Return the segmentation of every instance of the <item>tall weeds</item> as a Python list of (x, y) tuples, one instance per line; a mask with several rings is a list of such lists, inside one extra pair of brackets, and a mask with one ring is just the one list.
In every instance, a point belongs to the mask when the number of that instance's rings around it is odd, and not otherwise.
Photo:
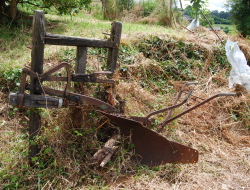
[[(145, 0), (137, 2), (135, 2), (132, 0), (127, 1), (123, 0), (106, 0), (105, 3), (103, 10), (104, 19), (114, 20), (116, 19), (128, 22), (138, 22), (146, 24), (158, 24), (166, 26), (170, 25), (170, 1), (168, 0)], [(175, 3), (172, 8), (173, 8), (173, 20), (175, 24), (179, 23), (183, 23), (183, 19), (181, 13), (177, 8), (177, 6), (176, 1)]]

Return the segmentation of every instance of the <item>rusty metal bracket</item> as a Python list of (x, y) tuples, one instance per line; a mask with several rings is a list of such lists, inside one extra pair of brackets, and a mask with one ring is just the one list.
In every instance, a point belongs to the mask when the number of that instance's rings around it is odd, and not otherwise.
[[(117, 109), (107, 103), (92, 97), (87, 96), (70, 92), (71, 80), (73, 78), (70, 73), (70, 69), (69, 64), (64, 62), (56, 66), (43, 74), (38, 74), (26, 68), (23, 69), (21, 78), (20, 91), (18, 97), (18, 106), (23, 106), (24, 97), (21, 95), (27, 90), (32, 90), (35, 92), (44, 93), (52, 96), (56, 96), (61, 97), (66, 99), (68, 101), (63, 101), (62, 107), (75, 106), (75, 102), (77, 104), (86, 104), (95, 105), (101, 108), (111, 112), (119, 112)], [(103, 82), (112, 83), (114, 80), (103, 80), (98, 78), (99, 75), (104, 74), (111, 74), (111, 72), (96, 72), (89, 75), (79, 75), (75, 77), (81, 82), (99, 82), (99, 83)], [(63, 91), (58, 90), (46, 87), (41, 85), (43, 81), (66, 81), (67, 83), (65, 90)], [(65, 68), (67, 72), (67, 77), (63, 77), (49, 76), (61, 68)], [(34, 78), (39, 79), (40, 82), (35, 85), (28, 84), (26, 81), (28, 74)], [(38, 106), (39, 105), (44, 106), (45, 101), (41, 97), (41, 101), (31, 104), (26, 104), (26, 106), (32, 107), (32, 105)], [(92, 79), (88, 80), (82, 80), (81, 77), (87, 77), (92, 75)], [(16, 102), (12, 101), (15, 106)], [(37, 96), (36, 94), (32, 96)]]

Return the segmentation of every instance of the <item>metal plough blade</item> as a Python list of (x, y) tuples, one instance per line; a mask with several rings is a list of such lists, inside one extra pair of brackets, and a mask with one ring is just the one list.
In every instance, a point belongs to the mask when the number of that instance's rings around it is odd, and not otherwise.
[(128, 136), (132, 133), (132, 141), (135, 146), (135, 154), (137, 159), (141, 160), (141, 164), (152, 166), (156, 166), (161, 164), (170, 163), (198, 163), (198, 151), (194, 149), (175, 142), (171, 141), (167, 139), (161, 135), (145, 127), (140, 123), (136, 121), (129, 119), (113, 115), (100, 111), (98, 111), (117, 123), (120, 129), (121, 136)]

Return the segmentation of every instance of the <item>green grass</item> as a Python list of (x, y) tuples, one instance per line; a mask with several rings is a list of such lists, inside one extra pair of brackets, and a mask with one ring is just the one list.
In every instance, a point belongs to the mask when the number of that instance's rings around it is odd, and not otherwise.
[(236, 26), (234, 25), (220, 24), (214, 24), (214, 26), (218, 27), (219, 26), (224, 28), (227, 27), (231, 30), (235, 30), (236, 28)]
[[(180, 189), (190, 188), (192, 184), (203, 184), (199, 186), (192, 186), (195, 190), (203, 185), (211, 189), (217, 188), (213, 184), (215, 178), (223, 184), (227, 184), (229, 178), (237, 182), (239, 186), (233, 184), (231, 188), (245, 187), (248, 181), (243, 180), (249, 178), (249, 174), (245, 172), (249, 168), (247, 164), (236, 165), (230, 160), (234, 147), (226, 144), (224, 149), (222, 142), (216, 155), (218, 148), (216, 142), (224, 141), (220, 135), (214, 135), (218, 128), (205, 129), (206, 133), (211, 135), (204, 140), (204, 132), (200, 132), (200, 128), (204, 130), (201, 125), (196, 128), (194, 122), (199, 111), (191, 118), (183, 118), (168, 125), (170, 133), (163, 133), (169, 138), (181, 143), (190, 144), (202, 152), (200, 162), (195, 165), (166, 164), (153, 168), (130, 165), (130, 152), (121, 146), (112, 160), (105, 168), (89, 168), (87, 164), (92, 155), (102, 146), (102, 142), (97, 139), (98, 134), (94, 129), (102, 124), (101, 118), (93, 112), (84, 114), (86, 124), (77, 129), (72, 128), (70, 109), (52, 110), (41, 109), (42, 121), (42, 134), (37, 143), (43, 145), (40, 155), (33, 158), (35, 168), (28, 165), (28, 123), (23, 116), (29, 116), (27, 110), (8, 106), (8, 97), (1, 97), (0, 105), (5, 109), (0, 110), (0, 140), (1, 144), (0, 159), (0, 189), (46, 189), (87, 188), (100, 189), (109, 187), (129, 189), (133, 188), (144, 189), (167, 189), (180, 186)], [(190, 43), (189, 34), (165, 27), (154, 25), (123, 23), (123, 42), (120, 48), (119, 57), (120, 68), (117, 83), (123, 91), (124, 98), (128, 103), (129, 114), (144, 115), (148, 112), (158, 110), (170, 105), (181, 80), (192, 81), (194, 76), (202, 83), (195, 90), (199, 96), (209, 96), (202, 84), (206, 84), (212, 73), (215, 77), (216, 69), (223, 73), (223, 68), (227, 66), (224, 49), (214, 49), (209, 63), (209, 67), (205, 67), (205, 49), (201, 49), (195, 40)], [(17, 69), (6, 69), (25, 64), (29, 65), (31, 50), (25, 47), (31, 44), (31, 24), (23, 20), (15, 25), (5, 24), (0, 32), (1, 41), (0, 51), (1, 69), (7, 71), (2, 74), (11, 92), (19, 82), (17, 77), (21, 72)], [(111, 27), (111, 21), (100, 20), (85, 12), (81, 12), (72, 17), (66, 15), (46, 14), (46, 32), (70, 36), (77, 36), (104, 39), (102, 32), (109, 32)], [(45, 61), (66, 61), (73, 65), (75, 56), (75, 47), (51, 46), (47, 45), (45, 49)], [(100, 99), (105, 89), (100, 85), (87, 84), (83, 87)], [(231, 127), (230, 118), (225, 111), (222, 120), (208, 119), (215, 126), (222, 126), (227, 125)], [(245, 160), (248, 152), (240, 148), (235, 156), (237, 161)], [(90, 62), (95, 55), (108, 53), (89, 48)], [(242, 171), (243, 177), (236, 180), (232, 171), (238, 172)], [(217, 169), (217, 161), (225, 174), (218, 176)], [(226, 86), (221, 89), (213, 82), (212, 88), (216, 90), (224, 90)], [(217, 105), (209, 108), (224, 110), (223, 106)], [(158, 123), (164, 118), (166, 114), (155, 118)], [(238, 170), (233, 170), (230, 166), (242, 167)], [(206, 148), (212, 151), (204, 152), (200, 146)], [(206, 177), (206, 171), (216, 171), (211, 173)], [(204, 175), (208, 183), (204, 184)], [(180, 113), (179, 108), (174, 114)], [(127, 85), (122, 88), (122, 82)], [(207, 112), (205, 106), (202, 111)], [(238, 158), (239, 153), (244, 156)], [(230, 176), (223, 179), (223, 175)], [(150, 95), (154, 96), (154, 100), (151, 99)], [(209, 78), (205, 76), (209, 72)]]
[(228, 27), (230, 31), (229, 30), (229, 34), (231, 34), (235, 33), (236, 29), (236, 26), (234, 25), (220, 24), (214, 24), (214, 27), (222, 27), (223, 29), (221, 30), (223, 30), (227, 27)]
[[(1, 44), (0, 49), (1, 53), (0, 58), (1, 63), (0, 70), (2, 70), (16, 66), (22, 66), (25, 64), (29, 65), (30, 61), (31, 49), (28, 49), (27, 46), (31, 46), (32, 30), (31, 28), (32, 24), (32, 20), (20, 20), (15, 23), (10, 24), (8, 23), (1, 25), (2, 29), (0, 32), (0, 40)], [(102, 39), (105, 37), (101, 32), (109, 32), (111, 28), (111, 21), (99, 20), (90, 15), (83, 12), (79, 12), (76, 16), (64, 15), (49, 14), (45, 14), (46, 23), (45, 27), (46, 33), (51, 33), (64, 35), (71, 36), (78, 36), (82, 37)], [(127, 23), (123, 23), (123, 27), (122, 34), (147, 33), (147, 34), (154, 33), (172, 33), (171, 29), (161, 26), (153, 25), (139, 24)], [(46, 46), (45, 51), (48, 47), (50, 46)]]

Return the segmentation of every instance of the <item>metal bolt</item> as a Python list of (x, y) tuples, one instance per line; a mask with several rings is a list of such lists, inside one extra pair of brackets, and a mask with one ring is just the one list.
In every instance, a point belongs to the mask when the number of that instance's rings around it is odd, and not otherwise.
[(38, 101), (37, 104), (40, 104), (42, 102)]
[(36, 87), (36, 90), (39, 90), (39, 87)]

